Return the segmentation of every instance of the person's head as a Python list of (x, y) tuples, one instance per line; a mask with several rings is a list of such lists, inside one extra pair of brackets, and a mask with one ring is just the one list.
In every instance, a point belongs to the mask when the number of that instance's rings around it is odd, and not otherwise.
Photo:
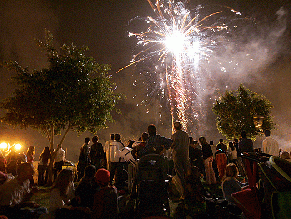
[(223, 143), (223, 139), (219, 139), (219, 142), (222, 143)]
[(114, 139), (114, 140), (119, 142), (121, 139), (121, 138), (120, 134), (115, 134)]
[(228, 177), (237, 177), (238, 173), (238, 169), (236, 165), (233, 163), (229, 163), (226, 167), (226, 171), (225, 176)]
[(231, 150), (234, 150), (235, 148), (233, 144), (233, 142), (229, 142), (229, 148), (231, 148)]
[(151, 124), (148, 126), (148, 131), (149, 135), (156, 135), (156, 129), (155, 125)]
[(270, 136), (271, 133), (270, 130), (265, 130), (265, 135), (266, 137)]
[(96, 170), (95, 166), (93, 165), (90, 165), (86, 166), (86, 167), (84, 171), (84, 176), (87, 178), (93, 178), (95, 176)]
[(22, 182), (33, 177), (34, 173), (34, 171), (33, 167), (31, 163), (22, 163), (18, 166), (17, 171), (17, 176), (19, 180), (20, 181)]
[(99, 138), (96, 134), (94, 137), (93, 135), (92, 141), (93, 143), (97, 143), (99, 139)]
[(146, 140), (147, 142), (148, 137), (148, 133), (144, 132), (143, 134), (142, 132), (141, 141), (145, 142)]
[(57, 176), (57, 177), (54, 183), (54, 188), (58, 188), (60, 191), (61, 195), (65, 195), (67, 194), (70, 183), (73, 181), (73, 171), (70, 169), (62, 169)]
[(35, 147), (33, 146), (29, 146), (28, 150), (26, 151), (32, 154), (34, 154), (35, 150)]
[(90, 138), (88, 137), (85, 138), (85, 143), (88, 144), (89, 144), (90, 140)]
[(199, 142), (202, 144), (205, 144), (206, 142), (206, 138), (202, 136), (199, 138)]
[(287, 151), (283, 151), (280, 156), (282, 159), (290, 159), (290, 156), (288, 152)]
[(110, 134), (110, 140), (114, 140), (115, 134)]
[(175, 121), (177, 122), (174, 122), (174, 129), (177, 130), (181, 130), (182, 128), (182, 126), (180, 122), (179, 121)]
[(192, 144), (193, 144), (193, 137), (189, 137), (189, 143)]
[(45, 147), (43, 152), (47, 153), (51, 151), (50, 150), (48, 146)]
[(110, 180), (110, 172), (107, 170), (103, 168), (99, 169), (98, 169), (95, 175), (95, 180), (101, 187), (106, 186), (109, 184)]
[(238, 139), (234, 139), (234, 143), (238, 143)]
[(241, 137), (244, 138), (246, 138), (247, 134), (246, 135), (246, 131), (242, 131), (241, 133)]

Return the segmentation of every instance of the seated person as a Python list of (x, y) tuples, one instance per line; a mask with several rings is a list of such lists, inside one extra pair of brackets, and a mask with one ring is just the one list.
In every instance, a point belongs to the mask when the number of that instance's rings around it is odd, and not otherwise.
[(94, 200), (94, 195), (96, 192), (99, 186), (98, 186), (96, 181), (95, 180), (95, 176), (96, 170), (95, 166), (91, 165), (89, 165), (85, 168), (85, 172), (84, 177), (82, 177), (77, 187), (75, 192), (76, 200), (78, 200), (78, 204), (77, 205), (79, 206), (92, 208)]
[(94, 200), (92, 216), (93, 219), (106, 219), (108, 218), (113, 219), (117, 219), (118, 217), (118, 208), (117, 189), (113, 186), (109, 185), (110, 179), (110, 173), (107, 169), (102, 168), (97, 171), (95, 175), (95, 179), (98, 184), (101, 188), (96, 192), (94, 196)]
[[(8, 218), (20, 218), (20, 214), (22, 218), (31, 218), (38, 214), (40, 215), (47, 212), (47, 208), (40, 208), (38, 204), (34, 202), (28, 201), (36, 190), (36, 188), (32, 188), (30, 184), (30, 180), (28, 179), (33, 178), (34, 170), (31, 164), (27, 163), (23, 163), (18, 166), (17, 172), (17, 176), (10, 180), (6, 180), (4, 184), (0, 188), (0, 208), (1, 206), (0, 215), (2, 210)], [(28, 211), (22, 208), (32, 208)]]
[(233, 163), (229, 163), (226, 168), (226, 172), (225, 177), (222, 182), (222, 189), (223, 195), (226, 200), (231, 203), (235, 203), (232, 197), (231, 196), (232, 193), (235, 193), (242, 190), (242, 189), (245, 185), (245, 184), (238, 181), (237, 178), (238, 174), (238, 170), (237, 166)]

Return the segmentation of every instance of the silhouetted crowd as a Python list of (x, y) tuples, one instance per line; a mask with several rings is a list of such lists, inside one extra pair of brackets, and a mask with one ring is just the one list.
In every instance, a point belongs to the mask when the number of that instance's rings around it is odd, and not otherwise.
[[(247, 137), (247, 133), (243, 131), (240, 138), (232, 141), (220, 140), (215, 146), (212, 141), (208, 142), (204, 136), (195, 140), (184, 131), (180, 122), (174, 122), (174, 132), (170, 139), (159, 135), (154, 125), (150, 125), (137, 141), (129, 140), (126, 145), (121, 140), (120, 134), (111, 134), (109, 139), (104, 146), (100, 143), (97, 135), (91, 139), (87, 137), (80, 148), (79, 159), (76, 167), (67, 160), (65, 151), (60, 144), (53, 152), (46, 146), (39, 157), (37, 184), (33, 180), (34, 170), (33, 165), (35, 158), (34, 146), (30, 146), (25, 154), (20, 154), (13, 150), (6, 156), (0, 155), (0, 214), (0, 218), (113, 218), (131, 218), (151, 216), (159, 216), (170, 217), (170, 209), (169, 200), (179, 203), (177, 209), (181, 206), (183, 214), (176, 214), (176, 218), (182, 218), (187, 215), (192, 217), (205, 218), (216, 217), (210, 206), (215, 202), (214, 207), (217, 211), (217, 205), (222, 205), (221, 209), (227, 209), (227, 218), (249, 218), (242, 206), (238, 204), (239, 195), (257, 186), (259, 175), (255, 170), (255, 164), (259, 162), (258, 154), (267, 157), (280, 157), (290, 163), (290, 154), (285, 151), (279, 151), (278, 143), (270, 137), (270, 131), (266, 131), (266, 137), (262, 146), (263, 153), (258, 149), (254, 149), (252, 140)], [(40, 192), (40, 186), (45, 186), (50, 192), (48, 207), (41, 206), (30, 199), (35, 192)], [(223, 197), (220, 204), (207, 188), (215, 188), (221, 189)], [(257, 156), (247, 160), (246, 156)], [(192, 213), (190, 209), (194, 209)]]

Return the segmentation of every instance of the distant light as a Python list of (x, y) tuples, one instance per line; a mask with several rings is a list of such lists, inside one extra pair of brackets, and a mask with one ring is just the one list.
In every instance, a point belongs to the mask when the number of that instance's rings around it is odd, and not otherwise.
[(0, 144), (0, 149), (6, 149), (8, 145), (7, 143), (3, 142)]
[(20, 150), (22, 146), (19, 144), (15, 144), (15, 150)]

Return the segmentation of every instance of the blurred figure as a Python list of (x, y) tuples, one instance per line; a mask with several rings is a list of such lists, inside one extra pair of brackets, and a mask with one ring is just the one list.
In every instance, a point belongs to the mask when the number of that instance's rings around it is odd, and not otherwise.
[[(33, 194), (36, 190), (36, 188), (32, 188), (29, 179), (33, 177), (34, 173), (34, 169), (30, 163), (23, 163), (19, 165), (17, 171), (18, 175), (16, 177), (6, 181), (0, 188), (0, 204), (1, 210), (5, 211), (5, 215), (9, 218), (31, 218), (35, 217), (37, 213), (42, 214), (47, 212), (47, 208), (39, 208), (39, 206), (36, 202), (28, 201)], [(31, 211), (23, 211), (22, 207), (23, 208), (29, 208)]]
[(41, 186), (46, 184), (47, 183), (48, 173), (48, 165), (49, 161), (51, 158), (51, 154), (49, 148), (50, 147), (45, 147), (40, 155), (39, 159), (38, 170), (38, 185), (40, 185)]
[(71, 207), (67, 204), (69, 204), (71, 199), (74, 198), (74, 190), (73, 175), (73, 171), (69, 169), (63, 169), (58, 174), (53, 186), (50, 194), (49, 205), (49, 213), (52, 219), (53, 218), (57, 217), (57, 210), (65, 208), (70, 209)]
[(216, 184), (216, 179), (214, 171), (212, 166), (213, 158), (213, 154), (211, 148), (211, 146), (207, 143), (206, 138), (202, 136), (202, 137), (199, 138), (199, 142), (200, 142), (202, 146), (202, 150), (204, 162), (206, 177), (206, 184)]
[(277, 141), (270, 136), (271, 132), (270, 130), (265, 130), (265, 134), (266, 138), (263, 140), (262, 145), (262, 152), (268, 154), (272, 155), (273, 156), (279, 156), (279, 145)]
[(35, 147), (33, 146), (29, 146), (29, 147), (26, 154), (27, 160), (27, 162), (33, 164), (35, 156), (34, 157), (35, 153)]
[(287, 151), (283, 151), (280, 156), (281, 158), (286, 160), (290, 162), (291, 162), (291, 158), (289, 153)]
[(220, 149), (225, 153), (227, 152), (227, 146), (223, 143), (223, 139), (220, 139), (219, 142), (216, 147), (216, 151)]
[(85, 167), (89, 165), (90, 161), (90, 148), (89, 144), (90, 142), (90, 138), (86, 136), (84, 144), (81, 146), (80, 150), (79, 159), (77, 167), (78, 173), (78, 180), (79, 180), (83, 177), (84, 173)]
[(110, 186), (110, 173), (109, 171), (102, 168), (97, 171), (95, 175), (95, 179), (98, 184), (101, 188), (95, 193), (94, 198), (93, 210), (92, 215), (92, 219), (117, 219), (118, 217), (118, 207), (117, 190), (114, 186)]
[(58, 144), (58, 146), (56, 150), (54, 152), (55, 161), (54, 164), (54, 180), (56, 180), (58, 174), (62, 169), (62, 165), (63, 167), (65, 160), (66, 162), (65, 155), (65, 151), (63, 149), (61, 144)]
[(172, 136), (172, 140), (173, 142), (171, 146), (172, 150), (173, 149), (172, 153), (173, 157), (174, 167), (175, 171), (179, 178), (181, 182), (183, 189), (183, 194), (181, 194), (181, 198), (183, 199), (185, 198), (186, 184), (185, 177), (190, 174), (191, 170), (191, 168), (189, 156), (189, 137), (187, 133), (181, 130), (182, 126), (180, 122), (175, 122), (174, 125), (175, 132)]
[(112, 143), (114, 140), (114, 134), (110, 134), (110, 140), (106, 141), (104, 149), (106, 154), (106, 159), (107, 163), (106, 163), (107, 165), (106, 166), (109, 171), (110, 157), (111, 156), (110, 143)]
[(104, 151), (103, 146), (99, 141), (99, 137), (96, 135), (92, 138), (93, 146), (92, 144), (90, 154), (91, 164), (95, 166), (96, 170), (98, 170), (98, 169), (106, 166), (106, 155)]
[(92, 165), (88, 165), (85, 169), (85, 173), (81, 180), (76, 188), (75, 193), (76, 197), (79, 201), (78, 206), (85, 207), (89, 207), (91, 210), (93, 205), (94, 199), (94, 195), (99, 187), (96, 182), (95, 179), (96, 168)]
[(238, 144), (239, 151), (242, 153), (245, 152), (252, 152), (254, 151), (253, 144), (252, 140), (247, 138), (247, 135), (246, 131), (242, 131), (241, 134), (241, 138)]

